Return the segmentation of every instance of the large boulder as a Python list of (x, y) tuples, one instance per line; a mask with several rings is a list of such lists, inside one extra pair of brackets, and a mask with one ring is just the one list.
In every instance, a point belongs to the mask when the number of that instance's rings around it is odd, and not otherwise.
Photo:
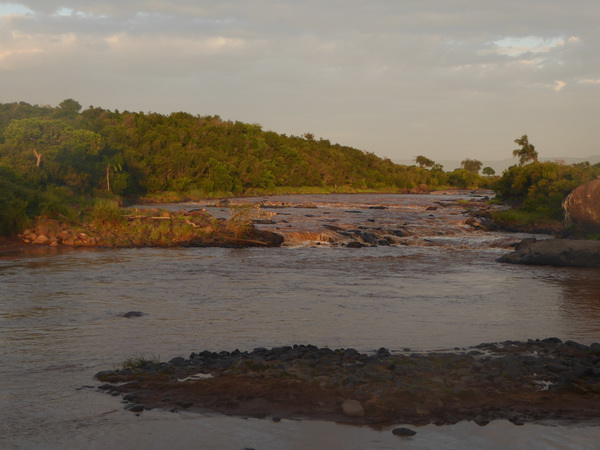
[(523, 244), (515, 251), (504, 256), (499, 259), (500, 262), (519, 264), (542, 265), (548, 265), (564, 267), (600, 267), (600, 241), (591, 240), (553, 239), (532, 242)]
[(579, 186), (572, 191), (567, 197), (563, 203), (567, 225), (571, 225), (578, 231), (589, 234), (600, 233), (600, 178)]

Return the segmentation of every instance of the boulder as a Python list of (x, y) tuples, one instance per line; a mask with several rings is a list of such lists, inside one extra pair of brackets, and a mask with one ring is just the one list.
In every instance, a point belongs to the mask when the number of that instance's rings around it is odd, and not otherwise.
[(547, 240), (537, 241), (520, 245), (518, 249), (500, 258), (499, 262), (518, 264), (541, 265), (549, 265), (563, 267), (600, 267), (600, 241), (591, 240), (553, 239)]
[(50, 240), (48, 237), (42, 234), (41, 234), (37, 236), (33, 241), (34, 244), (47, 244)]
[(567, 225), (574, 227), (577, 231), (589, 234), (600, 233), (600, 179), (595, 179), (574, 189), (563, 202), (563, 208), (565, 211), (565, 217)]
[(347, 399), (342, 404), (342, 410), (345, 415), (351, 417), (364, 417), (365, 413), (362, 405), (359, 401), (355, 400)]

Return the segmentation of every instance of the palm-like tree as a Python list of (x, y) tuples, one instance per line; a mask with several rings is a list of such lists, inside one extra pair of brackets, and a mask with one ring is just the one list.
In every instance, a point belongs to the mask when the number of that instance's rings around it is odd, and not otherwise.
[(534, 162), (538, 160), (538, 153), (535, 149), (534, 145), (529, 143), (527, 135), (524, 135), (520, 138), (513, 141), (522, 148), (513, 150), (513, 156), (519, 158), (519, 164), (520, 166), (524, 165), (529, 162)]

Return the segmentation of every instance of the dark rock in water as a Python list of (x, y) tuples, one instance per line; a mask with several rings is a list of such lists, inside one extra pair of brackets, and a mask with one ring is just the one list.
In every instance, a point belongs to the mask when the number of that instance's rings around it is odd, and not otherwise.
[(273, 247), (278, 247), (283, 243), (284, 239), (282, 235), (267, 230), (257, 229), (253, 229), (251, 233), (250, 239), (260, 241), (262, 242), (264, 246)]
[(144, 406), (142, 405), (136, 404), (126, 407), (125, 409), (131, 412), (132, 412), (136, 413), (141, 412), (144, 410)]
[(172, 359), (168, 362), (174, 366), (183, 366), (187, 365), (187, 362), (185, 358), (181, 357), (176, 357)]
[(114, 374), (114, 371), (112, 370), (104, 370), (99, 372), (94, 375), (95, 378), (99, 378), (110, 375)]
[(563, 207), (565, 211), (565, 217), (567, 224), (572, 226), (581, 232), (590, 234), (595, 233), (600, 233), (600, 179), (596, 179), (575, 188), (567, 197), (563, 203)]
[(515, 251), (500, 258), (498, 261), (507, 263), (537, 265), (549, 265), (561, 267), (600, 267), (600, 241), (588, 240), (557, 239), (553, 240), (536, 241), (529, 244), (525, 244)]
[(349, 242), (346, 246), (346, 247), (351, 248), (361, 248), (365, 246), (361, 243), (357, 241), (352, 241), (354, 242)]
[(123, 317), (128, 318), (140, 317), (144, 315), (144, 313), (140, 311), (130, 311), (124, 314), (123, 313)]
[(396, 428), (392, 430), (392, 433), (397, 436), (412, 436), (416, 435), (416, 431), (406, 428)]

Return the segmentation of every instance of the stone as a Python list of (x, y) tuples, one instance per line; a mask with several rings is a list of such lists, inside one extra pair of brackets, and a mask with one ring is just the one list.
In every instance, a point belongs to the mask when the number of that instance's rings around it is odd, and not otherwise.
[(600, 233), (600, 179), (595, 179), (574, 189), (563, 202), (563, 208), (565, 211), (565, 218), (567, 225), (574, 227), (577, 231), (588, 234)]
[(592, 240), (556, 239), (537, 241), (521, 247), (515, 251), (501, 257), (498, 261), (506, 263), (536, 265), (550, 265), (560, 267), (582, 267), (591, 268), (600, 267), (600, 241)]
[(365, 246), (361, 243), (357, 241), (351, 241), (353, 242), (349, 242), (346, 246), (348, 248), (361, 248)]
[(174, 366), (183, 366), (187, 365), (187, 361), (182, 357), (177, 357), (173, 358), (168, 362)]
[(48, 237), (42, 234), (41, 234), (37, 236), (36, 237), (32, 242), (34, 244), (45, 244), (49, 242), (50, 240)]
[(347, 399), (342, 404), (342, 410), (345, 415), (351, 417), (364, 417), (365, 413), (362, 405), (359, 401), (355, 400)]
[(406, 428), (396, 428), (392, 430), (392, 433), (397, 436), (408, 437), (416, 435), (416, 431)]

